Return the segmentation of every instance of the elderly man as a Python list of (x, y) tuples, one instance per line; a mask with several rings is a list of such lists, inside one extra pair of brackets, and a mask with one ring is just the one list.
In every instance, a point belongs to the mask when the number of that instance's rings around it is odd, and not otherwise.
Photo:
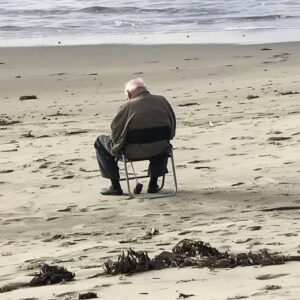
[[(111, 123), (111, 136), (100, 135), (95, 142), (96, 156), (102, 176), (111, 180), (111, 186), (101, 191), (102, 195), (122, 195), (123, 191), (119, 181), (120, 177), (117, 163), (117, 159), (122, 153), (129, 131), (141, 129), (150, 129), (149, 134), (151, 135), (151, 128), (157, 128), (168, 127), (170, 131), (169, 139), (173, 139), (175, 135), (176, 122), (175, 115), (169, 103), (163, 96), (153, 95), (148, 91), (146, 86), (142, 79), (133, 79), (126, 84), (125, 89), (125, 94), (128, 99), (120, 108), (116, 116)], [(152, 142), (150, 137), (150, 141), (145, 144), (139, 144), (133, 143), (126, 146), (126, 156), (130, 158), (140, 159), (149, 158), (150, 163), (149, 168), (150, 179), (147, 191), (149, 193), (157, 193), (159, 190), (157, 182), (159, 177), (164, 175), (167, 171), (167, 166), (168, 156), (165, 151), (169, 144), (167, 140), (160, 140)]]

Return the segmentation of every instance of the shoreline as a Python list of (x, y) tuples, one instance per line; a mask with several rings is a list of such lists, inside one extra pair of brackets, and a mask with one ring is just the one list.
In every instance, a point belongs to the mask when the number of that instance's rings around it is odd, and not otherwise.
[[(67, 45), (63, 44), (55, 45), (44, 45), (16, 46), (0, 47), (1, 52), (5, 53), (9, 50), (12, 50), (18, 52), (18, 49), (24, 49), (26, 52), (31, 50), (30, 48), (41, 51), (40, 54), (46, 55), (50, 54), (43, 50), (49, 49), (53, 49), (55, 51), (63, 51), (63, 49), (80, 49), (78, 50), (95, 48), (103, 49), (116, 48), (125, 49), (127, 48), (140, 50), (141, 49), (148, 49), (150, 55), (151, 49), (172, 49), (173, 46), (176, 51), (179, 49), (183, 51), (188, 48), (193, 49), (216, 49), (217, 52), (220, 48), (229, 49), (258, 49), (265, 46), (271, 48), (272, 46), (277, 48), (290, 47), (296, 47), (300, 44), (300, 40), (298, 41), (292, 41), (263, 43), (248, 44), (226, 43), (176, 43), (154, 44), (140, 44), (118, 43), (89, 44), (73, 44)], [(76, 51), (75, 53), (70, 53), (76, 55)], [(163, 52), (162, 55), (166, 55)]]
[(0, 48), (13, 47), (57, 46), (69, 46), (92, 45), (103, 45), (107, 44), (116, 45), (165, 45), (172, 44), (176, 45), (187, 44), (211, 45), (220, 44), (245, 45), (268, 44), (292, 42), (300, 42), (300, 29), (273, 29), (260, 29), (238, 30), (219, 31), (207, 32), (166, 33), (158, 34), (133, 34), (113, 35), (81, 36), (42, 37), (30, 38), (4, 38), (0, 39)]

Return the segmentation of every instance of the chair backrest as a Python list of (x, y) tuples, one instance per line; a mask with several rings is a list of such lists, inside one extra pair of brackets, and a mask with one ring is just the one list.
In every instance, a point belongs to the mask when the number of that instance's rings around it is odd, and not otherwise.
[(170, 128), (166, 126), (161, 126), (159, 127), (148, 128), (140, 129), (136, 129), (129, 131), (128, 136), (127, 134), (126, 144), (146, 144), (160, 141), (165, 140), (169, 141), (171, 132)]

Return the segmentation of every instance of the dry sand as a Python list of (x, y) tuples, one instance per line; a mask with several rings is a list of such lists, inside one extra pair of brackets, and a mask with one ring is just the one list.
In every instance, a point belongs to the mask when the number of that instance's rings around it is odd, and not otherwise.
[[(108, 258), (116, 259), (120, 252), (131, 247), (136, 250), (147, 250), (151, 258), (163, 250), (170, 250), (182, 238), (202, 240), (223, 251), (244, 252), (266, 249), (288, 255), (296, 255), (300, 250), (299, 209), (266, 211), (262, 210), (280, 207), (300, 207), (299, 189), (300, 161), (300, 74), (300, 43), (284, 43), (264, 45), (193, 45), (127, 46), (117, 45), (0, 49), (0, 121), (20, 121), (20, 123), (0, 125), (0, 252), (0, 286), (16, 282), (28, 282), (40, 263), (60, 264), (76, 274), (75, 281), (66, 284), (21, 289), (1, 294), (0, 299), (78, 299), (78, 293), (93, 291), (102, 299), (174, 299), (183, 298), (182, 294), (194, 294), (188, 299), (300, 299), (300, 262), (291, 262), (281, 266), (258, 267), (240, 267), (233, 269), (170, 269), (127, 276), (88, 278), (102, 271), (102, 264)], [(135, 77), (143, 77), (153, 93), (165, 95), (173, 106), (178, 120), (177, 136), (174, 142), (179, 191), (175, 197), (151, 200), (128, 199), (124, 197), (104, 197), (99, 194), (100, 189), (109, 183), (99, 175), (93, 145), (97, 135), (109, 132), (109, 124), (124, 99), (122, 90), (124, 82)], [(149, 240), (141, 239), (152, 226), (161, 232)], [(36, 95), (38, 99), (20, 101), (19, 96)], [(147, 164), (139, 163), (136, 167), (144, 171)], [(268, 290), (267, 285), (278, 285), (278, 289)], [(167, 187), (172, 184), (168, 176)]]

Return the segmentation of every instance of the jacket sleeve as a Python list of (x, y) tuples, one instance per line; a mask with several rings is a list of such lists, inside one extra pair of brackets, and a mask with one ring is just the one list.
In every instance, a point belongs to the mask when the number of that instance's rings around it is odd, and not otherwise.
[(174, 112), (169, 102), (166, 100), (168, 106), (169, 114), (171, 129), (171, 134), (170, 138), (171, 140), (175, 137), (176, 131), (176, 117)]
[(124, 145), (127, 133), (128, 115), (128, 110), (126, 104), (125, 104), (120, 107), (118, 112), (111, 124), (111, 128), (112, 152), (113, 155), (116, 156), (120, 153)]

